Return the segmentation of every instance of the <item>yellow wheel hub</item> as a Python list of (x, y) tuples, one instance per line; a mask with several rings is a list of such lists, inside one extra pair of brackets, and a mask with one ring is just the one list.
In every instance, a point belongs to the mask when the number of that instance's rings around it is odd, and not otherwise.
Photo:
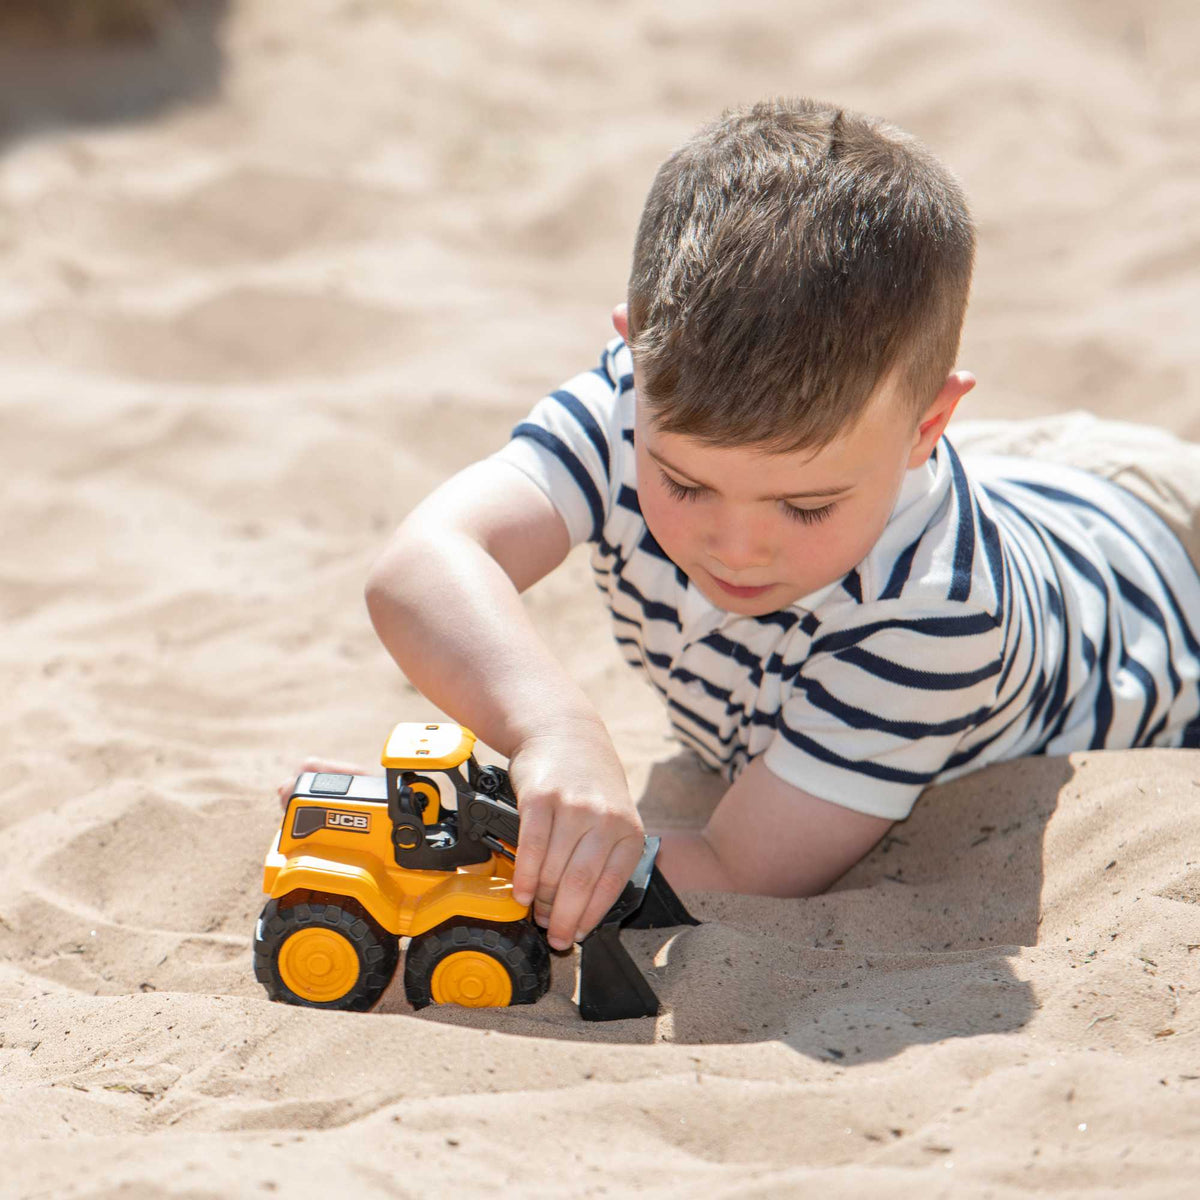
[(359, 974), (358, 956), (352, 944), (342, 935), (332, 930), (314, 927), (302, 929), (288, 937), (280, 949), (278, 959), (280, 976), (288, 988), (299, 997), (315, 1003), (334, 1001), (347, 994), (357, 981)]
[(504, 966), (490, 955), (476, 951), (459, 951), (446, 956), (434, 970), (431, 981), (431, 992), (433, 1000), (438, 1003), (451, 1003), (471, 1007), (507, 1006), (511, 1003), (512, 985), (510, 977)]

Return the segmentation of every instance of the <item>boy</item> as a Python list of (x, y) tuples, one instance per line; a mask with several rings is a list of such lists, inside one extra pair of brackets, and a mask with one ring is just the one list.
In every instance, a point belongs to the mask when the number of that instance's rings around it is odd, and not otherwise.
[[(974, 238), (966, 203), (951, 176), (907, 135), (872, 120), (807, 101), (778, 101), (730, 113), (695, 136), (659, 169), (638, 230), (627, 304), (613, 313), (617, 335), (596, 367), (540, 402), (504, 449), (444, 483), (406, 518), (370, 575), (367, 605), (381, 640), (417, 688), (508, 758), (523, 817), (514, 888), (560, 949), (587, 933), (616, 898), (638, 857), (644, 832), (611, 741), (594, 709), (537, 638), (518, 597), (585, 539), (624, 654), (661, 694), (678, 737), (731, 783), (704, 831), (664, 833), (659, 864), (674, 887), (801, 896), (825, 889), (909, 811), (924, 786), (1002, 758), (1091, 747), (1200, 743), (1199, 576), (1164, 518), (1172, 515), (1159, 478), (1122, 485), (1045, 460), (1082, 454), (1078, 424), (1044, 423), (1039, 460), (975, 457), (966, 468), (942, 432), (974, 378), (953, 368), (971, 278)], [(1196, 451), (1163, 435), (1146, 436), (1182, 480), (1200, 479)]]

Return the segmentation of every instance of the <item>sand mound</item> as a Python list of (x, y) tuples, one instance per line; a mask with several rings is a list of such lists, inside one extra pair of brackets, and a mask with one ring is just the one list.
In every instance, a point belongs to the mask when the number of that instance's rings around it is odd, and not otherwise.
[[(962, 174), (980, 220), (981, 252), (962, 362), (980, 375), (973, 415), (1023, 415), (1082, 407), (1200, 435), (1191, 326), (1198, 296), (1196, 16), (1175, 3), (832, 5), (702, 3), (674, 8), (311, 0), (187, 6), (156, 38), (109, 47), (0, 53), (0, 442), (7, 459), (0, 518), (0, 656), (8, 683), (0, 709), (0, 1195), (18, 1197), (523, 1194), (747, 1197), (982, 1194), (1183, 1197), (1194, 1189), (1200, 1080), (1200, 756), (1187, 752), (1103, 753), (1004, 765), (937, 790), (829, 895), (805, 902), (693, 894), (699, 927), (627, 935), (666, 1009), (660, 1019), (586, 1026), (575, 1015), (573, 958), (557, 957), (549, 996), (513, 1010), (410, 1009), (396, 984), (371, 1015), (319, 1013), (267, 1003), (249, 967), (276, 781), (309, 752), (373, 762), (391, 722), (431, 715), (374, 641), (361, 601), (362, 580), (386, 533), (431, 484), (497, 445), (537, 395), (595, 359), (624, 281), (633, 226), (654, 166), (690, 129), (728, 104), (774, 92), (808, 92), (888, 115), (925, 138)], [(663, 715), (611, 646), (585, 562), (577, 557), (528, 597), (539, 627), (609, 720), (651, 824), (700, 824), (720, 790), (668, 740)]]

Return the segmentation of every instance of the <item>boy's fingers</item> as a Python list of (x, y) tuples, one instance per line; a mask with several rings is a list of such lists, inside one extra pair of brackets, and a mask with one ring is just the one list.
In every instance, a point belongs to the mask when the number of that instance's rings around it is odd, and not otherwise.
[[(547, 932), (550, 944), (557, 949), (566, 949), (577, 940), (577, 934), (587, 931), (596, 924), (616, 899), (637, 860), (632, 858), (624, 875), (620, 874), (623, 863), (629, 855), (627, 851), (614, 860), (612, 843), (597, 830), (581, 838), (559, 879)], [(597, 913), (589, 925), (585, 919), (594, 909)]]
[(520, 832), (513, 877), (513, 896), (519, 904), (529, 905), (534, 901), (550, 839), (553, 818), (547, 809), (531, 804), (522, 807)]
[(581, 862), (572, 862), (559, 881), (546, 931), (548, 941), (553, 948), (559, 950), (569, 949), (574, 942), (580, 919), (590, 897), (598, 870), (595, 863)]
[(573, 942), (578, 920), (586, 906), (606, 858), (609, 839), (584, 809), (565, 816), (558, 814), (543, 862), (535, 893), (535, 920), (546, 928), (551, 947), (562, 950), (569, 948)]
[[(548, 830), (540, 819), (534, 827), (535, 851), (541, 856), (535, 876), (532, 867), (532, 854), (524, 865), (521, 861), (521, 852), (527, 841), (525, 817), (522, 821), (517, 866), (530, 874), (521, 876), (521, 884), (530, 889), (535, 921), (544, 927), (549, 927), (551, 915), (557, 910), (565, 872), (574, 859), (581, 836), (585, 834), (587, 827), (585, 820), (572, 820), (560, 811), (551, 818), (553, 823)], [(563, 933), (557, 930), (550, 943), (557, 949), (568, 948), (573, 929)], [(514, 897), (521, 902), (517, 887), (517, 875), (514, 871)]]
[(580, 941), (597, 926), (621, 894), (640, 858), (645, 845), (644, 837), (631, 835), (614, 846), (605, 865), (596, 882), (591, 899), (584, 910), (575, 933), (575, 940)]
[[(558, 930), (552, 934), (550, 928), (552, 919), (559, 906), (564, 882), (563, 873), (566, 863), (560, 849), (552, 843), (542, 863), (540, 876), (537, 882), (533, 908), (535, 922), (545, 928), (552, 947), (561, 950), (570, 946), (570, 933), (563, 934)], [(568, 850), (567, 859), (573, 849), (572, 845)]]

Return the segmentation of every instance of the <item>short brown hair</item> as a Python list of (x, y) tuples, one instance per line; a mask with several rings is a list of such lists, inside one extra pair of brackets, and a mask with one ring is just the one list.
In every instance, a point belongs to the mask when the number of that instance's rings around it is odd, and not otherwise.
[(726, 113), (692, 137), (661, 166), (650, 189), (637, 234), (629, 288), (630, 341), (638, 390), (657, 429), (720, 444), (755, 445), (776, 451), (822, 447), (853, 426), (884, 377), (896, 367), (914, 419), (930, 405), (954, 363), (970, 284), (975, 238), (964, 194), (952, 175), (912, 137), (885, 123), (809, 100), (774, 100)]

